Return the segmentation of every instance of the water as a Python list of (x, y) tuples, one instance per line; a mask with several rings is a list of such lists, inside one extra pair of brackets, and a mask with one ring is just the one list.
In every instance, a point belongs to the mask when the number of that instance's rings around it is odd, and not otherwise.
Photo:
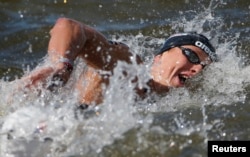
[[(141, 157), (163, 156), (178, 157), (193, 157), (206, 156), (207, 140), (250, 140), (250, 126), (248, 122), (250, 118), (249, 96), (250, 82), (249, 77), (250, 71), (249, 60), (250, 2), (246, 0), (216, 0), (212, 1), (204, 0), (195, 1), (191, 0), (164, 1), (159, 0), (155, 1), (148, 0), (144, 1), (128, 1), (66, 0), (41, 1), (35, 0), (1, 0), (0, 29), (0, 96), (1, 104), (0, 121), (1, 127), (0, 136), (1, 156), (53, 156), (77, 157), (81, 156), (120, 157), (126, 156)], [(57, 17), (67, 16), (86, 23), (103, 32), (108, 38), (125, 42), (133, 51), (141, 56), (149, 63), (153, 53), (158, 50), (166, 37), (173, 33), (183, 31), (194, 31), (201, 32), (211, 38), (217, 50), (220, 61), (206, 68), (202, 74), (190, 81), (187, 88), (173, 89), (165, 96), (161, 97), (153, 95), (143, 101), (134, 101), (134, 94), (130, 91), (134, 85), (125, 80), (116, 81), (120, 75), (119, 67), (113, 77), (113, 83), (107, 90), (105, 94), (105, 101), (99, 107), (93, 108), (91, 113), (85, 113), (89, 118), (75, 117), (74, 109), (76, 93), (70, 89), (84, 63), (79, 62), (69, 83), (55, 94), (42, 89), (39, 95), (37, 91), (25, 93), (21, 91), (13, 94), (18, 84), (18, 78), (27, 73), (42, 62), (46, 54), (49, 37), (49, 31)], [(137, 73), (141, 76), (141, 85), (147, 78), (144, 74), (146, 70), (142, 67), (129, 67), (131, 78)], [(119, 65), (123, 67), (127, 65)]]

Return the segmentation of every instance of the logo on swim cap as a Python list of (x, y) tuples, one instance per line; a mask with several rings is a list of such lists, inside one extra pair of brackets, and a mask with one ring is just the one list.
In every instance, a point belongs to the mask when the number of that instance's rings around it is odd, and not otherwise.
[(195, 46), (199, 47), (201, 49), (206, 52), (209, 56), (213, 56), (214, 58), (214, 52), (209, 49), (205, 44), (200, 41), (196, 41), (195, 44)]

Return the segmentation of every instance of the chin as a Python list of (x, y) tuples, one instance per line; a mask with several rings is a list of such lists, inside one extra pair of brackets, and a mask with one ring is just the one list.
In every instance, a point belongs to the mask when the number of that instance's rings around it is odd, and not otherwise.
[(177, 83), (170, 84), (170, 87), (175, 88), (180, 88), (186, 86), (184, 84), (178, 83)]
[(158, 93), (165, 93), (169, 91), (170, 86), (161, 84), (160, 83), (154, 82), (154, 85), (157, 90), (155, 91)]

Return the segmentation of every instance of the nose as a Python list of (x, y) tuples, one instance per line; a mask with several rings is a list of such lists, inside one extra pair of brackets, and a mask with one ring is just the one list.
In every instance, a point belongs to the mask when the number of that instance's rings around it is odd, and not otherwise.
[(202, 65), (198, 64), (194, 64), (191, 68), (190, 70), (192, 75), (193, 76), (194, 76), (201, 72), (203, 68)]

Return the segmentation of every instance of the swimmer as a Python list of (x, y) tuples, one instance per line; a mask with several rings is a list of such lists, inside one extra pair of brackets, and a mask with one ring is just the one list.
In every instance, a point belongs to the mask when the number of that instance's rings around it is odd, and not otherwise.
[[(103, 91), (103, 85), (108, 86), (110, 82), (109, 79), (117, 65), (118, 61), (122, 61), (131, 64), (135, 62), (131, 58), (136, 58), (135, 60), (136, 64), (144, 64), (141, 58), (131, 53), (128, 46), (122, 43), (110, 41), (105, 38), (101, 33), (89, 26), (88, 26), (81, 22), (66, 18), (59, 18), (53, 27), (50, 32), (51, 36), (48, 47), (48, 59), (51, 64), (44, 66), (32, 71), (28, 75), (21, 78), (26, 88), (34, 87), (40, 83), (46, 83), (46, 81), (50, 76), (53, 79), (59, 79), (64, 84), (67, 82), (74, 68), (74, 62), (76, 58), (80, 58), (85, 62), (87, 66), (80, 75), (75, 87), (79, 92), (79, 104), (85, 104), (81, 106), (84, 108), (92, 104), (96, 105), (101, 103), (103, 99), (102, 95)], [(203, 70), (204, 67), (217, 60), (217, 57), (214, 48), (205, 36), (194, 32), (190, 33), (183, 33), (175, 34), (166, 39), (166, 40), (160, 51), (154, 56), (150, 70), (151, 79), (149, 80), (147, 84), (150, 90), (146, 90), (138, 87), (134, 90), (143, 98), (146, 94), (154, 92), (158, 94), (164, 94), (168, 92), (170, 87), (183, 87), (188, 79), (192, 78)], [(54, 87), (52, 86), (47, 87), (52, 89)]]

